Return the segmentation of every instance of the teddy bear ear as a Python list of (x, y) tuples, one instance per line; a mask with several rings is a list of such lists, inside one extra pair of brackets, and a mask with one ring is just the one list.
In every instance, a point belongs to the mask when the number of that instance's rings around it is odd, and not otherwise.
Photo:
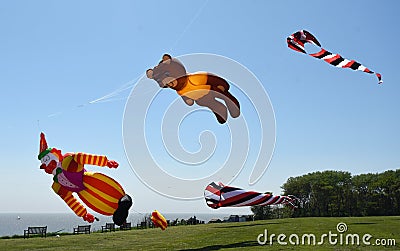
[(167, 59), (172, 59), (172, 56), (171, 55), (166, 53), (166, 55), (165, 53), (162, 57), (162, 61), (169, 60)]

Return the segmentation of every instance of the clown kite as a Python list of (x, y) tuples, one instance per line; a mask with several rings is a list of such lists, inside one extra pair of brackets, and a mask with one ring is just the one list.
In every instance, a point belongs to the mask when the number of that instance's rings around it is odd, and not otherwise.
[(105, 156), (96, 155), (84, 153), (69, 153), (62, 155), (60, 150), (53, 148), (48, 148), (45, 136), (42, 132), (40, 135), (40, 150), (38, 158), (41, 162), (40, 169), (44, 169), (46, 173), (53, 175), (53, 183), (52, 188), (65, 202), (74, 212), (77, 216), (81, 217), (87, 222), (92, 223), (95, 218), (73, 195), (74, 191), (85, 205), (94, 211), (103, 215), (112, 216), (115, 224), (120, 225), (126, 222), (129, 209), (132, 205), (132, 200), (130, 196), (126, 194), (120, 184), (113, 179), (103, 174), (85, 171), (84, 164), (113, 168), (118, 168), (118, 162), (109, 159)]

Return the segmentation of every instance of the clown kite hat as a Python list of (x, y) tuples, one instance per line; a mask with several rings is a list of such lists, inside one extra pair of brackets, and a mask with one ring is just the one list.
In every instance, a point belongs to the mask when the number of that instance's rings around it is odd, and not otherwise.
[(40, 148), (38, 158), (40, 160), (52, 150), (52, 148), (48, 148), (47, 142), (46, 141), (45, 136), (43, 132), (41, 132), (40, 137)]

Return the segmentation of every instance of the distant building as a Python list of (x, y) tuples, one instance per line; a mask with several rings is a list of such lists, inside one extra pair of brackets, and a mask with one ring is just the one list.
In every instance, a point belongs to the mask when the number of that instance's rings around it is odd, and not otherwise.
[(208, 223), (219, 223), (224, 222), (220, 219), (216, 218), (212, 219), (210, 219)]
[(228, 217), (224, 217), (224, 222), (240, 222), (253, 221), (253, 215), (231, 215)]
[(216, 218), (210, 219), (208, 223), (213, 223), (230, 222), (239, 222), (254, 221), (254, 215), (229, 215), (231, 216), (224, 217), (223, 220)]

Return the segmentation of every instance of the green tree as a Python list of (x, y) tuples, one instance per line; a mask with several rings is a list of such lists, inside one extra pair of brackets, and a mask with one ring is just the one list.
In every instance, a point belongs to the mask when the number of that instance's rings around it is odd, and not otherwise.
[(272, 219), (273, 217), (273, 211), (271, 207), (272, 206), (267, 205), (265, 206), (261, 206), (257, 205), (251, 207), (251, 211), (253, 212), (254, 216), (254, 220), (261, 220)]
[(352, 176), (351, 173), (343, 171), (331, 171), (315, 172), (296, 177), (291, 177), (282, 186), (285, 195), (293, 195), (300, 199), (300, 209), (293, 212), (292, 217), (317, 216), (361, 216), (394, 215), (400, 215), (400, 169), (375, 174), (371, 173)]

